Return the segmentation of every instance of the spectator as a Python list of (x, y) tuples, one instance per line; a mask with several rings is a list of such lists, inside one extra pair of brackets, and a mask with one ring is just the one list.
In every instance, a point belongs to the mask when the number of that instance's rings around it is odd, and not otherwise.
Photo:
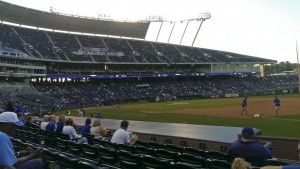
[(85, 122), (85, 125), (81, 127), (81, 132), (84, 133), (90, 133), (91, 125), (91, 119), (89, 118), (87, 118)]
[(15, 110), (14, 106), (12, 102), (8, 102), (6, 106), (6, 111), (12, 112), (16, 111)]
[(40, 126), (40, 127), (42, 130), (46, 130), (46, 126), (49, 124), (49, 120), (50, 116), (48, 115), (44, 115), (43, 120), (43, 121)]
[(63, 130), (62, 132), (69, 135), (69, 138), (79, 144), (86, 143), (87, 143), (87, 138), (85, 137), (80, 136), (82, 135), (78, 135), (74, 127), (73, 126), (73, 119), (71, 118), (67, 118), (66, 121), (66, 123), (64, 127), (63, 126)]
[(33, 120), (32, 116), (26, 116), (26, 122), (25, 120), (24, 126), (34, 128), (40, 128), (38, 124), (34, 123)]
[(228, 152), (234, 156), (245, 158), (247, 160), (258, 160), (269, 159), (273, 157), (273, 156), (270, 150), (265, 147), (261, 144), (253, 140), (254, 135), (254, 131), (253, 128), (247, 127), (246, 127), (242, 129), (242, 132), (240, 136), (241, 138), (236, 141), (231, 145)]
[[(20, 122), (17, 116), (14, 112), (4, 112), (0, 114), (0, 151), (0, 166), (4, 168), (9, 168), (32, 169), (42, 169), (43, 167), (43, 162), (40, 160), (34, 159), (41, 155), (42, 149), (39, 149), (35, 151), (34, 152), (32, 148), (25, 148), (27, 149), (16, 153), (17, 155), (18, 156), (15, 155), (12, 143), (9, 137), (14, 135), (16, 127), (17, 126), (22, 126), (23, 124), (24, 123)], [(29, 153), (29, 155), (25, 156), (22, 155), (27, 154)], [(22, 158), (17, 158), (20, 157)]]
[(251, 169), (251, 164), (247, 162), (242, 158), (235, 158), (232, 163), (231, 169)]
[(49, 120), (49, 122), (46, 127), (46, 131), (49, 131), (54, 132), (55, 131), (56, 123), (56, 116), (54, 115), (50, 115)]
[(65, 115), (60, 115), (58, 119), (58, 122), (56, 124), (56, 130), (54, 130), (58, 133), (61, 133), (65, 124), (66, 119)]
[(129, 122), (125, 120), (124, 119), (121, 123), (120, 127), (121, 128), (116, 131), (115, 132), (112, 137), (111, 142), (114, 143), (121, 144), (125, 144), (134, 145), (135, 143), (138, 139), (137, 135), (133, 134), (131, 139), (130, 136), (128, 132), (127, 131), (127, 127), (128, 129)]
[(22, 114), (26, 113), (25, 112), (24, 108), (20, 106), (20, 102), (19, 101), (15, 101), (15, 111), (14, 112), (18, 114), (18, 113)]
[(107, 135), (108, 130), (105, 128), (101, 126), (101, 122), (100, 119), (96, 119), (93, 124), (93, 126), (90, 130), (90, 133), (96, 137), (106, 137)]

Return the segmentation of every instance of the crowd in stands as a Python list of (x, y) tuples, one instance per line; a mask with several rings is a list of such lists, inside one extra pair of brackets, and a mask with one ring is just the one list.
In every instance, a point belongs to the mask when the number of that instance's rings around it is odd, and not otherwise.
[[(4, 110), (8, 100), (15, 102), (14, 104), (20, 104), (25, 112), (31, 113), (41, 117), (42, 116), (58, 110), (65, 109), (76, 108), (84, 105), (87, 107), (94, 106), (117, 105), (123, 103), (145, 101), (169, 101), (176, 100), (209, 98), (224, 97), (227, 95), (237, 96), (246, 95), (250, 96), (253, 95), (287, 93), (294, 89), (298, 88), (298, 76), (267, 76), (263, 77), (249, 76), (242, 77), (236, 76), (220, 76), (218, 77), (193, 77), (161, 78), (122, 79), (94, 79), (87, 82), (82, 82), (78, 81), (74, 82), (33, 82), (31, 86), (24, 86), (24, 88), (14, 88), (14, 86), (9, 90), (4, 90), (0, 89), (0, 94), (3, 98), (0, 102), (0, 109)], [(29, 87), (33, 93), (23, 93)], [(8, 89), (10, 85), (6, 84), (3, 88)]]
[(192, 78), (155, 78), (135, 80), (134, 79), (110, 80), (101, 80), (85, 83), (87, 82), (47, 83), (34, 83), (35, 88), (42, 93), (46, 93), (53, 98), (61, 105), (68, 107), (77, 106), (79, 102), (89, 105), (97, 106), (112, 104), (113, 98), (119, 102), (133, 102), (143, 100), (153, 101), (155, 100), (166, 101), (180, 99), (207, 98), (214, 97), (218, 97), (222, 95), (231, 94), (249, 95), (270, 94), (277, 92), (287, 91), (298, 87), (297, 78), (296, 76), (267, 76), (263, 77), (214, 77)]
[[(258, 58), (225, 52), (198, 48), (193, 48), (184, 46), (133, 40), (91, 36), (70, 34), (54, 32), (49, 32), (38, 30), (16, 27), (4, 25), (0, 25), (0, 41), (3, 47), (19, 50), (28, 55), (42, 60), (46, 59), (50, 60), (67, 61), (94, 62), (137, 63), (198, 63), (235, 62), (268, 62), (267, 59)], [(91, 48), (94, 50), (88, 51), (83, 49)]]

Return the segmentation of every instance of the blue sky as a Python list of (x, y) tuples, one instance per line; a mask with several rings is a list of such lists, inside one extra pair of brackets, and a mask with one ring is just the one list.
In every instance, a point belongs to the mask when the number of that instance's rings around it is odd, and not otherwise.
[[(227, 51), (260, 57), (283, 61), (297, 62), (296, 49), (296, 39), (300, 43), (300, 0), (183, 0), (104, 0), (14, 0), (3, 0), (5, 1), (40, 10), (50, 11), (51, 5), (56, 12), (87, 16), (109, 15), (111, 19), (120, 20), (143, 20), (150, 16), (162, 16), (165, 21), (178, 21), (169, 43), (179, 44), (186, 22), (180, 23), (180, 20), (196, 18), (203, 12), (211, 12), (211, 19), (205, 21), (202, 26), (194, 45), (194, 46), (199, 47)], [(191, 45), (197, 28), (199, 23), (195, 22), (191, 22), (182, 41), (183, 45)], [(173, 24), (165, 22), (163, 25), (158, 41), (163, 42), (167, 42)], [(159, 26), (158, 22), (151, 25), (145, 40), (155, 41), (158, 33)]]

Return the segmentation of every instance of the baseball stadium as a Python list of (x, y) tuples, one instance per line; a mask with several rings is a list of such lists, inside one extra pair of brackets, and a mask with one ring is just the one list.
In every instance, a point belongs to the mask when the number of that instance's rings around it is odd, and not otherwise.
[[(11, 112), (8, 105), (13, 104), (13, 114), (25, 125), (16, 127), (15, 134), (8, 137), (13, 148), (12, 157), (18, 159), (15, 163), (5, 163), (7, 154), (0, 155), (0, 167), (22, 168), (22, 157), (29, 163), (35, 158), (43, 164), (43, 168), (67, 168), (90, 169), (106, 168), (111, 169), (154, 169), (200, 168), (213, 169), (231, 169), (237, 156), (241, 157), (254, 168), (269, 166), (285, 167), (291, 165), (299, 166), (300, 127), (300, 114), (299, 73), (285, 74), (265, 74), (265, 66), (278, 63), (275, 60), (227, 51), (145, 40), (147, 32), (153, 23), (161, 25), (157, 33), (157, 39), (164, 21), (159, 17), (154, 17), (141, 21), (122, 21), (110, 19), (78, 16), (51, 11), (47, 12), (29, 8), (6, 2), (0, 0), (0, 107), (1, 111), (0, 118), (0, 151), (4, 153), (6, 141), (2, 135), (6, 130), (6, 123), (15, 121), (8, 121), (7, 112)], [(258, 154), (251, 157), (231, 153), (234, 141), (243, 139), (245, 129), (253, 131), (251, 139), (272, 154), (272, 158), (260, 159)], [(213, 14), (203, 13), (200, 17), (184, 20), (187, 30), (189, 23), (198, 23), (193, 41), (193, 45), (203, 25), (213, 19)], [(128, 122), (125, 131), (133, 139), (127, 144), (118, 144), (113, 141), (124, 121)], [(94, 135), (91, 131), (83, 133), (82, 128), (88, 124), (91, 128), (98, 119), (107, 132)], [(79, 137), (74, 139), (65, 129), (70, 120)], [(63, 129), (59, 133), (56, 129), (63, 118)], [(26, 157), (19, 154), (32, 150)], [(184, 31), (181, 35), (181, 41), (188, 32)], [(43, 123), (47, 123), (46, 128), (42, 128)], [(169, 35), (169, 40), (172, 35), (173, 28)], [(83, 143), (78, 143), (84, 137)], [(52, 130), (50, 124), (54, 124)]]

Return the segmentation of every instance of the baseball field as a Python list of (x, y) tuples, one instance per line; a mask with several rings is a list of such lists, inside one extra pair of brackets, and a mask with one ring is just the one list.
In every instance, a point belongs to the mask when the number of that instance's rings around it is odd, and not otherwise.
[[(281, 105), (278, 118), (277, 116), (276, 118), (273, 100), (275, 96), (248, 96), (248, 116), (246, 115), (241, 116), (241, 103), (243, 98), (226, 98), (214, 99), (192, 100), (165, 102), (147, 103), (125, 104), (120, 105), (120, 108), (110, 106), (85, 108), (87, 118), (88, 117), (96, 117), (99, 111), (104, 118), (112, 119), (144, 121), (175, 123), (181, 123), (207, 125), (241, 127), (248, 126), (261, 129), (263, 136), (288, 137), (291, 138), (300, 138), (300, 95), (280, 95)], [(72, 109), (70, 114), (77, 117), (78, 109)], [(55, 113), (57, 114), (65, 114), (66, 110)]]

